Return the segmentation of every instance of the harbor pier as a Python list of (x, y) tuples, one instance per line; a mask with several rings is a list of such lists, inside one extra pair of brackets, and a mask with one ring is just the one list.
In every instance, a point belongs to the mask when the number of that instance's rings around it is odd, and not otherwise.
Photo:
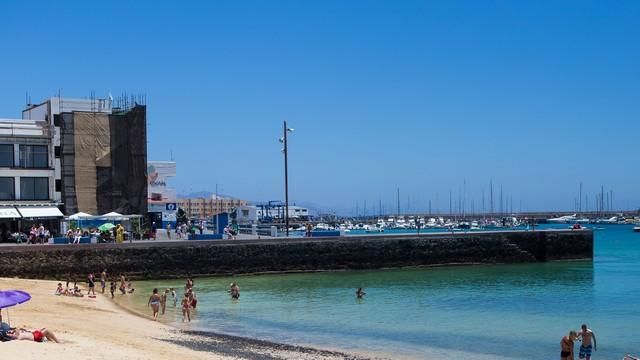
[(365, 269), (463, 264), (530, 263), (563, 260), (591, 260), (593, 256), (593, 232), (589, 230), (544, 230), (540, 231), (507, 231), (380, 235), (314, 238), (275, 238), (265, 239), (155, 242), (112, 244), (52, 245), (20, 245), (0, 247), (0, 277), (13, 277), (63, 280), (67, 279), (83, 281), (89, 272), (98, 273), (104, 269), (114, 276), (123, 273), (135, 279), (148, 279), (256, 273)]

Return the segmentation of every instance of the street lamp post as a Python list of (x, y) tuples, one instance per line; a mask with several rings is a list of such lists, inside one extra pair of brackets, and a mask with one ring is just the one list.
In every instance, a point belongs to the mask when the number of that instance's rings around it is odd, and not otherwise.
[(289, 227), (288, 204), (288, 147), (287, 136), (288, 138), (288, 133), (293, 132), (294, 129), (287, 127), (286, 119), (283, 124), (283, 137), (279, 139), (281, 143), (283, 143), (284, 163), (285, 188), (285, 210), (284, 214), (285, 226), (285, 231), (287, 238), (289, 235)]

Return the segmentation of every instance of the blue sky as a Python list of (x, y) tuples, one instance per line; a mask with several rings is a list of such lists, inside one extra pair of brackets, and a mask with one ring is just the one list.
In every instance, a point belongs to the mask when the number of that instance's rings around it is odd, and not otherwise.
[(516, 209), (573, 209), (580, 181), (591, 205), (601, 185), (614, 191), (614, 207), (640, 207), (638, 153), (640, 86), (640, 2), (634, 1), (385, 1), (103, 2), (24, 2), (0, 3), (0, 117), (19, 117), (27, 91), (35, 102), (62, 91), (64, 96), (88, 97), (93, 90), (98, 95), (142, 92), (148, 96), (148, 159), (169, 160), (172, 154), (178, 165), (178, 176), (173, 183), (180, 193), (214, 189), (217, 182), (224, 193), (253, 200), (283, 199), (283, 161), (278, 141), (285, 118), (295, 130), (290, 139), (290, 199), (320, 205), (322, 209), (349, 213), (366, 202), (370, 214), (380, 201), (387, 210), (394, 206), (396, 190), (399, 186), (402, 210), (425, 211), (431, 199), (433, 209), (449, 209), (449, 191), (456, 199), (466, 183), (466, 205), (480, 209), (483, 190), (487, 194), (491, 178), (497, 195), (501, 184)]

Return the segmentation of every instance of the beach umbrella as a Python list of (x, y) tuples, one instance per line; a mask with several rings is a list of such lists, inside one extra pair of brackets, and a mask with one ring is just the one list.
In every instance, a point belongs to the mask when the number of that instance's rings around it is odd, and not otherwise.
[[(0, 291), (0, 309), (6, 308), (20, 304), (30, 300), (31, 296), (27, 293), (23, 291), (19, 290), (9, 290), (5, 291)], [(7, 308), (7, 323), (11, 324), (10, 323), (9, 313)]]
[(31, 296), (27, 293), (23, 291), (17, 290), (8, 290), (6, 291), (0, 291), (0, 309), (9, 307), (24, 303), (25, 302), (30, 300)]
[(101, 232), (108, 231), (115, 227), (115, 225), (111, 223), (105, 223), (98, 227), (98, 228)]

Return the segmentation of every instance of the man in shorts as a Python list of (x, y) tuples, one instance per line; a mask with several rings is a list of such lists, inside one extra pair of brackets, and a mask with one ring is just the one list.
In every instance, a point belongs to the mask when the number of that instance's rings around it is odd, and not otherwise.
[(579, 358), (589, 360), (591, 359), (592, 351), (597, 351), (596, 343), (596, 339), (595, 335), (592, 330), (588, 328), (586, 324), (582, 324), (581, 329), (578, 333), (578, 338), (581, 339), (582, 343), (580, 346), (579, 354)]

